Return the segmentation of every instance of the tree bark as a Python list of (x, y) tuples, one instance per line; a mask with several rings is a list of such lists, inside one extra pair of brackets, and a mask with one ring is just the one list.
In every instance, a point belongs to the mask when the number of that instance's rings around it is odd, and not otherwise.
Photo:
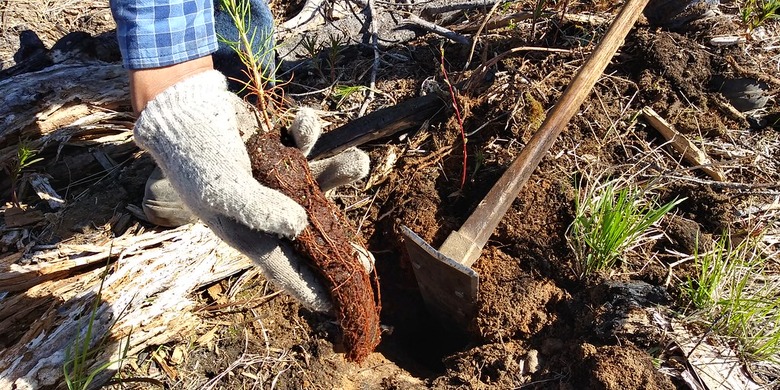
[[(51, 386), (63, 386), (63, 367), (69, 358), (68, 351), (77, 342), (83, 339), (86, 326), (97, 298), (91, 345), (97, 355), (89, 361), (88, 373), (105, 363), (114, 363), (94, 381), (100, 383), (112, 376), (124, 352), (131, 355), (151, 346), (164, 344), (187, 336), (202, 322), (194, 312), (196, 304), (192, 297), (195, 290), (252, 267), (252, 262), (214, 236), (205, 225), (197, 224), (163, 232), (151, 231), (138, 235), (123, 236), (101, 246), (75, 246), (63, 245), (37, 258), (39, 264), (22, 265), (0, 262), (0, 291), (19, 291), (3, 298), (0, 308), (0, 362), (0, 389), (35, 389)], [(19, 290), (19, 281), (35, 280), (40, 270), (49, 268), (56, 269), (58, 277), (37, 284), (25, 290)], [(109, 273), (103, 278), (105, 266), (79, 272), (80, 267), (87, 263), (97, 264), (110, 261)], [(104, 337), (106, 342), (105, 346), (97, 347)], [(121, 350), (126, 342), (127, 351)], [(99, 295), (101, 280), (103, 285)]]

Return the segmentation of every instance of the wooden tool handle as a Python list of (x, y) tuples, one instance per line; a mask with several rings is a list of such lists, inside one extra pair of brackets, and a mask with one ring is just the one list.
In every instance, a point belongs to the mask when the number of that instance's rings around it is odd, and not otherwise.
[[(580, 69), (549, 114), (539, 130), (535, 134), (516, 159), (503, 174), (457, 233), (471, 241), (474, 247), (481, 250), (523, 186), (562, 131), (589, 95), (593, 87), (635, 23), (649, 0), (628, 0), (604, 37), (585, 64)], [(468, 267), (479, 255), (478, 250), (476, 256), (469, 256), (461, 262)]]

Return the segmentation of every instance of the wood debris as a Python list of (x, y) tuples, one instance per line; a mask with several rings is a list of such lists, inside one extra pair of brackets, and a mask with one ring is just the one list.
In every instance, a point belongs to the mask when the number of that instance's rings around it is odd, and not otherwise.
[(672, 319), (672, 330), (670, 334), (687, 358), (688, 363), (692, 369), (687, 380), (706, 389), (736, 389), (755, 390), (764, 388), (748, 377), (744, 369), (744, 366), (733, 349), (716, 338), (692, 334), (686, 329), (686, 325)]
[(44, 220), (44, 218), (42, 211), (32, 209), (25, 205), (16, 206), (9, 203), (5, 207), (4, 213), (5, 227), (10, 228), (15, 228), (34, 225)]
[(725, 174), (715, 165), (707, 154), (695, 145), (686, 137), (675, 129), (674, 127), (658, 114), (651, 107), (643, 107), (642, 113), (650, 125), (658, 131), (671, 145), (674, 149), (683, 155), (684, 159), (708, 175), (715, 180), (720, 181), (725, 181)]
[[(62, 252), (57, 259), (34, 264), (39, 255), (32, 255), (30, 265), (0, 264), (0, 291), (17, 291), (5, 297), (0, 308), (0, 339), (13, 341), (0, 352), (0, 388), (35, 388), (64, 385), (62, 373), (68, 347), (78, 339), (91, 312), (94, 301), (99, 297), (94, 326), (93, 346), (105, 336), (107, 343), (90, 362), (90, 371), (105, 363), (114, 362), (101, 375), (112, 375), (111, 369), (121, 360), (120, 343), (129, 342), (127, 353), (133, 355), (148, 347), (165, 344), (189, 334), (203, 322), (194, 312), (196, 304), (192, 296), (193, 291), (252, 267), (252, 262), (214, 236), (205, 225), (197, 224), (166, 231), (151, 231), (135, 236), (130, 234), (108, 242), (99, 248), (90, 248), (84, 253), (75, 253), (65, 245), (58, 246)], [(78, 263), (94, 263), (96, 268), (73, 275), (69, 271)], [(66, 271), (41, 275), (45, 280), (36, 280), (36, 271), (58, 269)], [(112, 254), (108, 275), (99, 264), (108, 261), (108, 252)], [(103, 278), (103, 289), (98, 297), (98, 289)], [(95, 378), (98, 383), (108, 378)]]

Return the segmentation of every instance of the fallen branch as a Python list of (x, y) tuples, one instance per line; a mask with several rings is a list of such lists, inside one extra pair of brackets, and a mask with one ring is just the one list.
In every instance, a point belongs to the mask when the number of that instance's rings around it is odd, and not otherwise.
[(506, 51), (496, 56), (481, 66), (484, 68), (488, 68), (493, 66), (499, 61), (519, 52), (528, 51), (546, 52), (555, 53), (570, 53), (573, 51), (568, 49), (550, 48), (545, 47), (523, 46), (519, 46)]
[(441, 98), (434, 94), (430, 94), (408, 100), (393, 106), (384, 108), (373, 112), (365, 116), (355, 119), (340, 127), (323, 134), (318, 140), (309, 155), (310, 159), (321, 159), (333, 156), (351, 147), (361, 145), (370, 141), (387, 137), (406, 129), (417, 128), (443, 110), (446, 104)]
[(374, 99), (376, 84), (376, 80), (379, 64), (378, 34), (377, 32), (375, 16), (376, 12), (374, 4), (374, 0), (368, 0), (367, 8), (369, 13), (370, 21), (371, 46), (373, 53), (373, 61), (369, 87), (369, 92), (362, 104), (357, 115), (361, 117), (364, 115), (370, 103)]
[(573, 50), (542, 47), (526, 46), (519, 46), (506, 51), (496, 56), (479, 66), (467, 80), (461, 90), (469, 90), (482, 81), (480, 81), (487, 70), (498, 63), (500, 61), (510, 56), (520, 52), (528, 51), (532, 51), (556, 53), (571, 53)]
[(448, 4), (448, 1), (438, 3), (440, 4), (427, 5), (423, 7), (423, 12), (430, 15), (434, 15), (447, 12), (463, 10), (470, 10), (478, 8), (484, 8), (493, 6), (496, 4), (502, 2), (499, 0), (473, 0), (468, 2), (452, 3)]
[(408, 14), (406, 19), (402, 20), (401, 25), (407, 25), (420, 27), (428, 31), (444, 37), (458, 43), (465, 45), (471, 45), (471, 40), (467, 37), (443, 27), (427, 21), (413, 14)]
[(500, 2), (496, 2), (490, 10), (486, 16), (483, 22), (480, 26), (475, 34), (472, 42), (467, 60), (463, 68), (465, 70), (467, 70), (471, 63), (476, 46), (480, 36), (483, 30), (490, 19), (496, 10)]
[[(512, 24), (528, 20), (533, 18), (533, 12), (518, 12), (506, 15), (500, 15), (489, 19), (483, 23), (474, 22), (462, 25), (452, 26), (452, 30), (461, 33), (472, 33), (479, 30), (482, 23), (486, 26), (482, 29), (491, 30), (506, 27)], [(563, 19), (575, 23), (594, 25), (602, 25), (608, 23), (608, 19), (593, 15), (569, 14), (564, 14)], [(550, 13), (545, 16), (554, 16), (555, 14)]]
[(0, 147), (6, 146), (11, 141), (15, 142), (20, 138), (36, 138), (79, 120), (92, 113), (103, 112), (123, 104), (129, 105), (129, 92), (127, 72), (120, 64), (66, 62), (35, 72), (13, 77), (0, 81), (0, 90), (4, 92), (0, 96)]
[(712, 162), (708, 155), (696, 146), (686, 137), (680, 133), (670, 124), (653, 110), (649, 107), (643, 107), (642, 113), (650, 125), (658, 131), (663, 137), (669, 141), (673, 148), (683, 155), (683, 158), (690, 163), (697, 166), (709, 176), (718, 181), (725, 181), (725, 175)]
[(281, 27), (285, 29), (291, 29), (289, 30), (300, 28), (316, 21), (324, 19), (324, 4), (325, 0), (306, 0), (306, 1), (301, 11), (295, 16), (282, 24)]
[[(115, 362), (93, 382), (99, 384), (111, 377), (120, 360), (119, 341), (129, 341), (128, 355), (133, 355), (148, 347), (176, 341), (189, 335), (202, 321), (193, 313), (196, 306), (191, 294), (200, 288), (252, 267), (252, 262), (214, 236), (204, 225), (197, 224), (163, 232), (152, 231), (136, 236), (121, 237), (100, 247), (86, 247), (86, 253), (78, 253), (79, 247), (62, 245), (50, 252), (33, 256), (34, 260), (51, 265), (79, 255), (100, 256), (104, 262), (112, 252), (112, 272), (105, 277), (90, 345), (94, 347), (105, 336), (109, 342), (107, 346), (97, 350), (89, 363), (89, 372), (106, 363)], [(63, 275), (6, 297), (0, 310), (0, 340), (7, 342), (0, 351), (0, 388), (33, 389), (49, 386), (64, 387), (63, 369), (67, 356), (66, 350), (81, 336), (99, 287), (104, 268), (95, 262), (96, 269), (71, 276)], [(30, 272), (48, 265), (4, 266), (0, 271), (4, 281), (0, 283), (0, 291), (9, 291), (14, 274)]]

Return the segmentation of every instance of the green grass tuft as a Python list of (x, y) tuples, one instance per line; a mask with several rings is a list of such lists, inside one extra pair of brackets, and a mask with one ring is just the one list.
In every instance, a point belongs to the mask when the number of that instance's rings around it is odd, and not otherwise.
[(780, 20), (780, 0), (746, 0), (740, 9), (739, 15), (742, 22), (750, 30), (752, 30), (763, 25), (770, 20)]
[(648, 229), (685, 199), (674, 200), (660, 206), (656, 206), (657, 199), (644, 200), (645, 192), (637, 188), (627, 187), (616, 189), (616, 182), (610, 182), (591, 191), (584, 190), (576, 200), (575, 209), (576, 216), (567, 233), (567, 237), (575, 253), (577, 260), (575, 267), (580, 277), (588, 274), (613, 268), (624, 253), (630, 249), (640, 244)]
[(691, 317), (702, 320), (710, 324), (715, 333), (735, 341), (739, 351), (743, 357), (755, 360), (768, 360), (780, 362), (780, 278), (770, 275), (766, 270), (766, 262), (759, 249), (760, 237), (748, 237), (738, 244), (731, 242), (728, 234), (724, 234), (714, 245), (712, 250), (702, 254), (694, 253), (694, 259), (698, 268), (698, 273), (686, 281), (681, 288), (689, 300), (694, 310), (688, 313)]

